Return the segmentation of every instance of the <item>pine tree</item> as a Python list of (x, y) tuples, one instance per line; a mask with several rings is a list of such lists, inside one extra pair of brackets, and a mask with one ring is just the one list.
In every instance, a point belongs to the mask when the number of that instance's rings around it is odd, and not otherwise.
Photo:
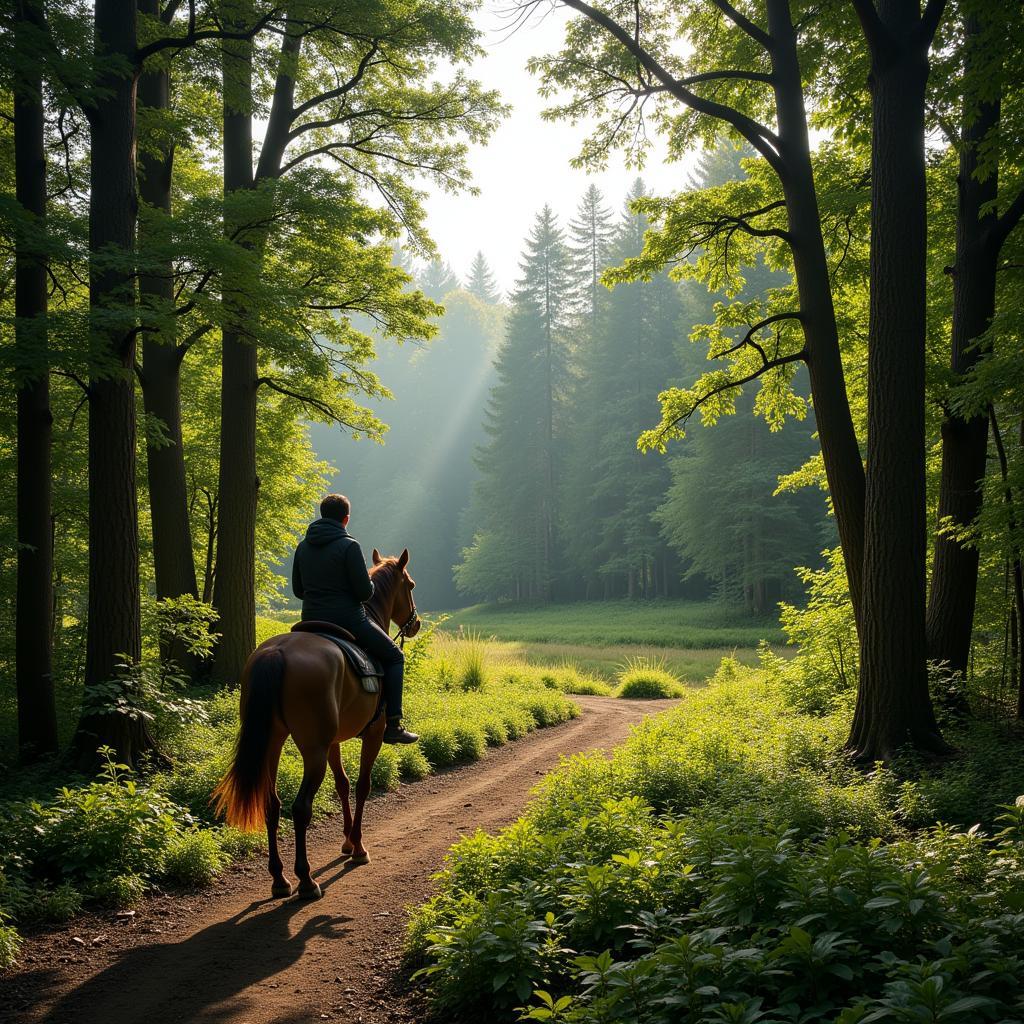
[(462, 286), (447, 262), (439, 258), (431, 261), (420, 276), (418, 283), (422, 292), (430, 298), (439, 301), (448, 293)]
[(563, 566), (560, 554), (557, 481), (563, 462), (564, 411), (568, 377), (569, 300), (571, 288), (570, 256), (552, 209), (546, 205), (534, 222), (520, 265), (522, 274), (513, 293), (505, 337), (496, 360), (497, 383), (492, 390), (485, 429), (490, 439), (477, 458), (482, 475), (475, 494), (476, 521), (480, 529), (455, 572), (459, 589), (483, 595), (548, 600), (554, 595)]
[[(588, 584), (588, 595), (654, 596), (665, 591), (674, 560), (652, 517), (668, 486), (668, 470), (663, 461), (639, 454), (635, 440), (648, 421), (657, 416), (657, 395), (677, 369), (674, 347), (681, 307), (678, 287), (662, 273), (649, 282), (626, 284), (604, 293), (585, 314), (591, 325), (580, 348), (573, 450), (568, 484), (573, 521), (568, 550)], [(592, 186), (581, 208), (590, 208), (592, 252), (603, 252), (597, 272), (640, 252), (647, 219), (632, 212), (630, 203), (644, 194), (643, 182), (637, 179), (627, 197), (624, 217), (601, 244), (600, 195)]]
[(491, 304), (497, 304), (501, 299), (500, 291), (489, 264), (482, 251), (478, 250), (473, 260), (466, 286), (468, 291), (482, 301)]
[(610, 249), (615, 231), (612, 214), (604, 204), (604, 198), (597, 186), (590, 184), (578, 205), (576, 216), (569, 224), (575, 283), (579, 293), (579, 299), (589, 321), (589, 330), (595, 330), (601, 299), (606, 293), (600, 282), (600, 275), (609, 264)]

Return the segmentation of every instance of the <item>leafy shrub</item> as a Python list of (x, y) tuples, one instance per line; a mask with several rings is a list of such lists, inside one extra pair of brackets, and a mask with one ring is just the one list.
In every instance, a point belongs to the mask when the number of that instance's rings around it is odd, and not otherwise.
[[(412, 917), (408, 939), (410, 956), (420, 963), (439, 1011), (587, 1024), (826, 1021), (847, 1024), (880, 1020), (977, 1022), (1019, 1019), (1023, 1008), (1017, 979), (1024, 970), (1024, 806), (1003, 806), (1024, 780), (1024, 753), (1016, 740), (970, 722), (951, 740), (980, 758), (980, 764), (896, 765), (866, 775), (854, 770), (840, 752), (849, 720), (840, 712), (823, 716), (796, 713), (776, 681), (730, 663), (706, 691), (690, 691), (681, 707), (643, 723), (612, 757), (574, 756), (549, 778), (526, 816), (497, 837), (477, 833), (452, 847), (435, 897)], [(947, 790), (944, 806), (972, 806), (964, 825), (979, 818), (999, 831), (927, 824), (928, 814)], [(528, 983), (536, 992), (529, 1002), (518, 995)]]
[(21, 944), (21, 939), (16, 929), (12, 926), (5, 923), (5, 916), (0, 912), (0, 971), (6, 970), (15, 964)]
[(384, 746), (380, 751), (371, 771), (371, 778), (372, 784), (377, 790), (392, 791), (398, 788), (400, 780), (400, 766), (399, 755), (395, 748), (390, 746)]
[(771, 676), (787, 704), (796, 711), (811, 714), (826, 714), (841, 707), (852, 698), (859, 672), (858, 663), (859, 647), (841, 549), (825, 551), (826, 567), (819, 570), (800, 568), (797, 572), (807, 591), (807, 602), (803, 608), (781, 603), (780, 622), (788, 644), (797, 647), (797, 653), (790, 659), (781, 658), (763, 642), (759, 650), (762, 666)]
[(216, 834), (208, 830), (195, 830), (179, 836), (170, 846), (167, 852), (164, 874), (170, 881), (186, 886), (201, 887), (210, 885), (228, 863), (229, 857), (222, 847)]
[(667, 671), (663, 660), (655, 660), (639, 657), (629, 659), (619, 674), (619, 685), (617, 696), (623, 698), (637, 698), (652, 699), (678, 697), (682, 695), (683, 690), (677, 678)]
[(146, 880), (138, 875), (130, 874), (120, 874), (102, 878), (93, 883), (90, 894), (93, 899), (114, 909), (126, 908), (137, 904), (143, 899), (147, 886)]
[(53, 804), (46, 807), (35, 805), (30, 810), (35, 819), (34, 836), (29, 840), (28, 857), (37, 868), (82, 884), (87, 891), (108, 879), (119, 876), (153, 877), (161, 873), (168, 847), (181, 830), (191, 825), (191, 816), (156, 789), (140, 784), (127, 766), (116, 763), (110, 750), (105, 748), (100, 780), (80, 789), (62, 788)]
[(457, 760), (462, 761), (478, 761), (485, 756), (487, 744), (486, 737), (483, 729), (475, 724), (465, 723), (456, 723), (453, 727), (457, 742)]
[(435, 768), (446, 767), (456, 762), (459, 749), (459, 740), (453, 727), (445, 723), (429, 722), (420, 726), (419, 743), (424, 754), (430, 764)]
[(400, 778), (405, 781), (418, 781), (430, 775), (430, 764), (419, 744), (414, 744), (401, 747), (398, 753), (399, 770)]

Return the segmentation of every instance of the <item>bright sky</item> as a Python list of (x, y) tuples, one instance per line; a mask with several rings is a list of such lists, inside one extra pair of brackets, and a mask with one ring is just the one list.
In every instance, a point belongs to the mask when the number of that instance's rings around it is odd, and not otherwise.
[[(609, 206), (618, 211), (638, 171), (625, 168), (621, 154), (613, 154), (606, 172), (594, 176), (572, 168), (569, 163), (587, 132), (586, 126), (544, 122), (539, 115), (546, 103), (537, 93), (537, 79), (525, 70), (528, 58), (558, 50), (568, 12), (562, 7), (552, 11), (545, 5), (513, 33), (508, 13), (511, 0), (487, 0), (477, 16), (486, 53), (470, 70), (485, 86), (499, 89), (505, 102), (514, 107), (485, 147), (473, 148), (468, 161), (480, 194), (476, 197), (433, 192), (427, 203), (429, 229), (443, 256), (463, 279), (478, 248), (483, 250), (503, 290), (511, 289), (518, 275), (518, 262), (523, 240), (537, 212), (549, 202), (564, 222), (573, 215), (580, 198), (591, 180), (604, 192)], [(653, 194), (667, 194), (681, 189), (692, 163), (665, 164), (656, 140), (641, 174)]]

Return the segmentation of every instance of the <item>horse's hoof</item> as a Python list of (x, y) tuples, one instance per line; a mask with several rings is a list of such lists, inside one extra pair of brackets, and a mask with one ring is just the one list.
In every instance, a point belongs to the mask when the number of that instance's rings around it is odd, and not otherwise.
[(365, 865), (370, 863), (370, 855), (365, 851), (361, 853), (354, 853), (350, 855), (350, 863), (354, 865)]
[(286, 898), (291, 896), (293, 892), (293, 885), (286, 881), (281, 883), (274, 883), (272, 886), (272, 897), (277, 898)]
[(310, 900), (319, 900), (322, 896), (322, 891), (320, 885), (314, 882), (309, 883), (301, 882), (298, 889), (298, 894), (300, 898)]
[(347, 847), (343, 845), (340, 856), (344, 860), (352, 857), (354, 852), (354, 847), (350, 846)]

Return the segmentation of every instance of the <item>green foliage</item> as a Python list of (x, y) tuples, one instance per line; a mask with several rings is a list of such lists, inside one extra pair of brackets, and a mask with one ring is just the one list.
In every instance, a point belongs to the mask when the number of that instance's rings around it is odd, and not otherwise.
[[(455, 844), (435, 895), (410, 922), (409, 953), (421, 963), (437, 1008), (462, 1014), (498, 1012), (498, 1020), (529, 1019), (598, 1024), (643, 1020), (655, 1022), (925, 1020), (929, 1008), (951, 1020), (1014, 1019), (1019, 1013), (1019, 930), (1024, 924), (1024, 806), (1010, 804), (1024, 777), (1024, 757), (1016, 740), (972, 723), (961, 726), (954, 742), (973, 745), (968, 758), (942, 765), (898, 765), (863, 775), (840, 752), (847, 714), (808, 715), (794, 710), (777, 682), (728, 661), (706, 691), (689, 691), (681, 707), (642, 724), (612, 758), (574, 756), (550, 777), (526, 816), (496, 837), (478, 834)], [(536, 991), (530, 1001), (518, 997), (527, 983)], [(539, 942), (531, 956), (520, 954), (526, 942)], [(958, 794), (940, 807), (939, 793)]]
[(632, 658), (627, 661), (619, 675), (619, 686), (615, 696), (623, 698), (668, 698), (682, 696), (683, 688), (679, 682), (666, 668), (663, 659)]
[(172, 882), (191, 887), (202, 887), (210, 885), (230, 859), (215, 832), (207, 830), (194, 830), (181, 835), (169, 846), (164, 867), (165, 876)]
[(21, 939), (16, 929), (8, 924), (4, 923), (5, 915), (0, 915), (0, 970), (7, 970), (17, 962), (17, 957), (21, 944)]
[(798, 649), (790, 660), (780, 657), (765, 646), (761, 652), (762, 665), (775, 680), (789, 705), (798, 711), (821, 714), (829, 712), (852, 697), (858, 677), (858, 641), (841, 550), (825, 551), (827, 566), (820, 570), (801, 568), (796, 571), (807, 588), (807, 601), (804, 608), (782, 603), (780, 619), (789, 644)]

